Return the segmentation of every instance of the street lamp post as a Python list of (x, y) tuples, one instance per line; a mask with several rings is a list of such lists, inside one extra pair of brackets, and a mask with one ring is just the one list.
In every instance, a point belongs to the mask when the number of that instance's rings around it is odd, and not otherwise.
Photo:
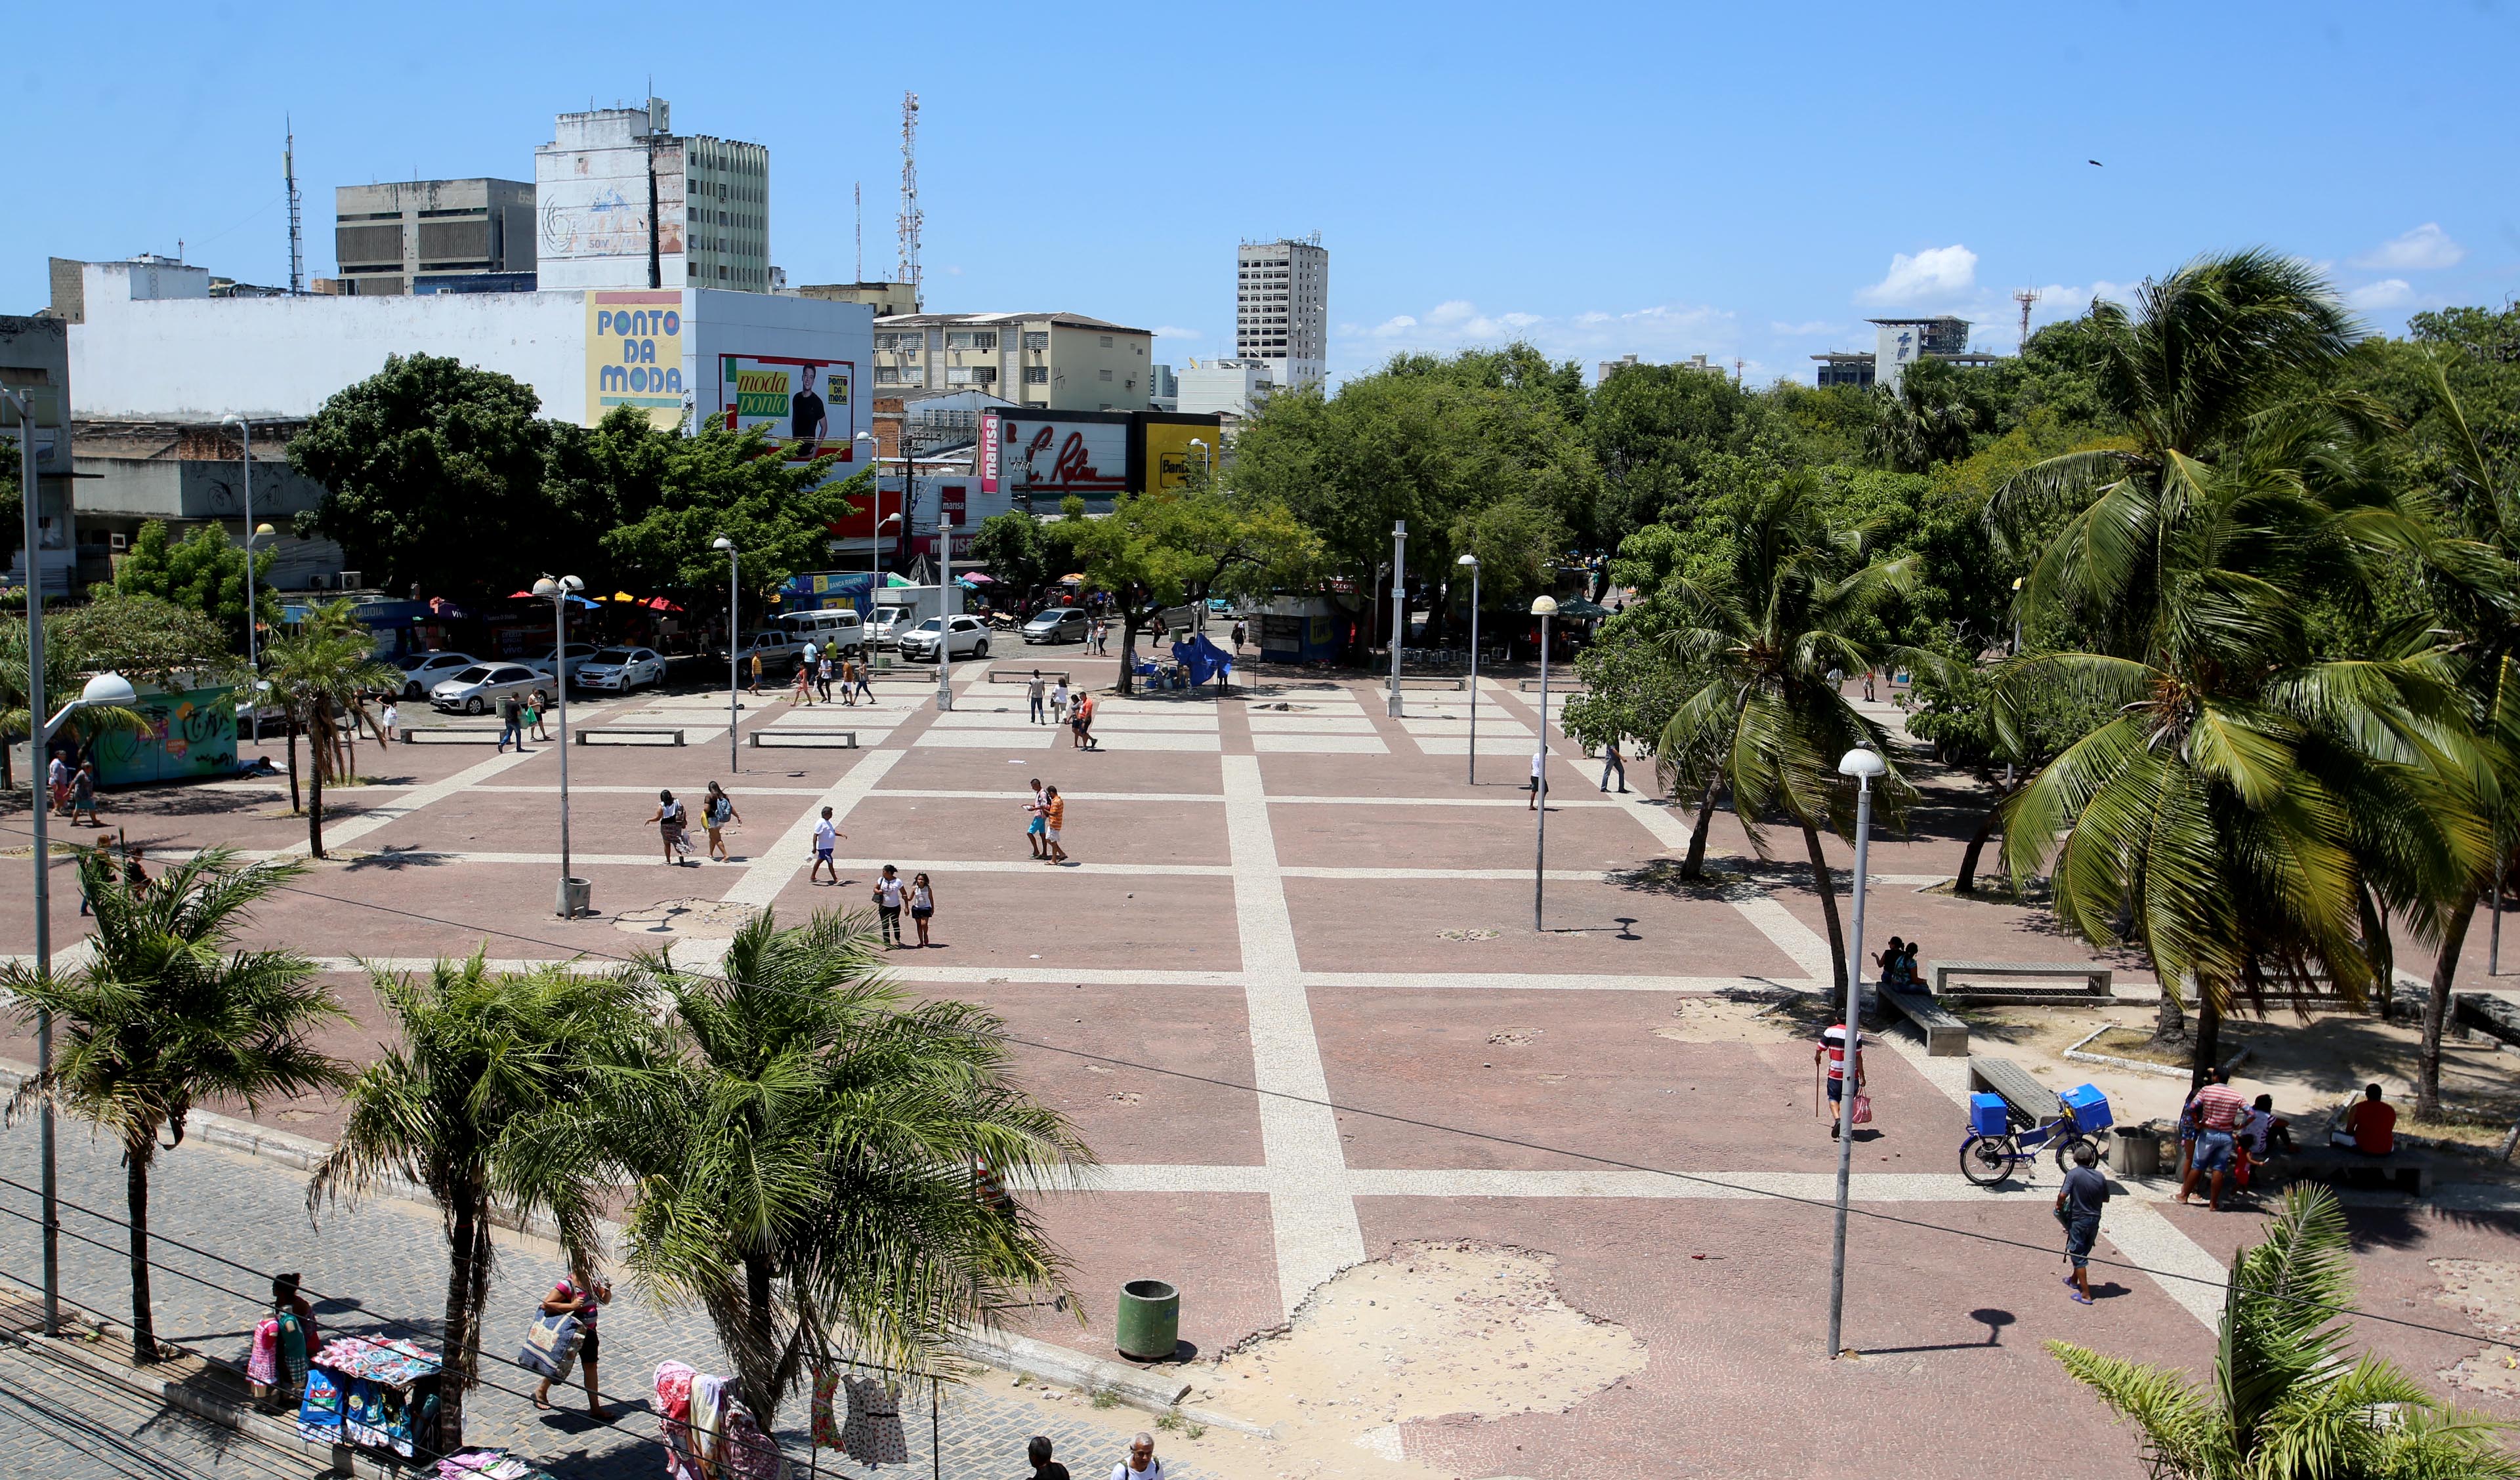
[(1208, 444), (1202, 438), (1191, 438), (1189, 445), (1200, 448), (1202, 463), (1202, 481), (1212, 481), (1212, 462), (1209, 456)]
[(951, 572), (952, 525), (950, 513), (940, 508), (938, 525), (940, 605), (936, 708), (941, 712), (954, 708), (950, 678), (953, 620), (959, 606), (959, 592)]
[[(242, 471), (241, 484), (247, 531), (246, 597), (249, 672), (258, 674), (257, 615), (254, 599), (253, 542), (255, 534), (262, 531), (254, 524), (251, 498), (250, 422), (246, 418), (232, 414), (222, 418), (222, 426), (232, 423), (241, 429)], [(259, 704), (255, 703), (251, 719), (252, 739), (259, 744)]]
[(738, 548), (730, 538), (720, 536), (713, 541), (712, 548), (726, 553), (730, 562), (730, 617), (729, 621), (730, 674), (730, 772), (741, 772), (738, 729), (740, 724), (740, 564)]
[(1866, 889), (1868, 844), (1870, 781), (1886, 772), (1885, 760), (1868, 746), (1848, 750), (1838, 765), (1839, 774), (1853, 778), (1859, 785), (1850, 933), (1847, 942), (1847, 988), (1844, 1009), (1844, 1045), (1838, 1108), (1838, 1147), (1828, 1342), (1832, 1360), (1842, 1352), (1842, 1314), (1855, 1104), (1859, 1080), (1861, 1034), (1860, 1018)]
[(1545, 877), (1545, 845), (1547, 805), (1547, 744), (1550, 728), (1549, 690), (1549, 622), (1558, 609), (1553, 598), (1545, 594), (1534, 599), (1529, 611), (1540, 621), (1540, 701), (1533, 783), (1534, 806), (1537, 817), (1534, 908), (1534, 931), (1542, 931)]
[(574, 919), (580, 911), (576, 893), (582, 882), (573, 875), (569, 827), (568, 763), (569, 737), (566, 694), (569, 680), (565, 634), (565, 612), (568, 600), (583, 589), (583, 582), (573, 574), (555, 578), (547, 575), (537, 580), (531, 590), (535, 596), (551, 599), (554, 607), (556, 647), (554, 664), (558, 701), (561, 803), (560, 831), (562, 870), (556, 913), (564, 919)]
[(1469, 730), (1468, 752), (1468, 784), (1475, 785), (1476, 740), (1475, 735), (1476, 688), (1478, 680), (1478, 634), (1480, 563), (1475, 554), (1463, 554), (1457, 561), (1457, 565), (1470, 568), (1473, 586), (1470, 606), (1470, 656), (1468, 686), (1468, 712)]
[(1389, 717), (1400, 718), (1404, 712), (1400, 683), (1406, 613), (1405, 573), (1404, 557), (1407, 534), (1405, 521), (1395, 520), (1393, 532), (1394, 552), (1392, 570), (1393, 630), (1391, 638), (1391, 673), (1387, 711)]

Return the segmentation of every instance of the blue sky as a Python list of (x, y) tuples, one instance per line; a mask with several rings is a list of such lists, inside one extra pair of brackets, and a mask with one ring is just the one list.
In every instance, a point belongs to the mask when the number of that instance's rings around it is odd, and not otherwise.
[(1331, 253), (1332, 370), (1366, 370), (1392, 351), (1529, 338), (1556, 357), (1741, 358), (1751, 379), (1809, 378), (1812, 350), (1870, 345), (1867, 314), (1958, 311), (1996, 350), (2015, 343), (2014, 288), (2042, 287), (2041, 323), (2208, 250), (2261, 243), (2321, 262), (2372, 327), (2396, 333), (2413, 309), (2520, 292), (2520, 225), (2509, 139), (2520, 20), (2507, 5), (1682, 6), (1281, 4), (717, 11), (707, 6), (193, 6), (137, 12), (28, 5), (9, 20), (15, 67), (0, 120), (34, 192), (0, 217), (0, 312), (30, 312), (46, 299), (44, 259), (166, 251), (253, 282), (287, 277), (279, 168), (284, 111), (294, 115), (312, 274), (330, 272), (332, 186), (382, 179), (490, 174), (528, 179), (555, 112), (640, 98), (652, 72), (678, 128), (769, 146), (773, 258), (796, 282), (845, 280), (855, 271), (851, 185), (864, 182), (868, 276), (893, 265), (901, 91), (922, 95), (920, 163), (930, 309), (1065, 308), (1160, 330), (1161, 359), (1231, 353), (1236, 241), (1320, 231)]

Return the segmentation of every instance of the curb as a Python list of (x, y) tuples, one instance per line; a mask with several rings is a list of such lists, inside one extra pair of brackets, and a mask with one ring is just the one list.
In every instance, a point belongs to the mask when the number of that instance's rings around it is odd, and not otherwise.
[[(2079, 1040), (2063, 1051), (2060, 1056), (2071, 1061), (2093, 1063), (2120, 1069), (2178, 1079), (2190, 1079), (2194, 1070), (2088, 1052), (2081, 1047), (2110, 1030), (2113, 1025), (2105, 1025)], [(2243, 1047), (2219, 1066), (2227, 1073), (2253, 1056), (2253, 1050)]]

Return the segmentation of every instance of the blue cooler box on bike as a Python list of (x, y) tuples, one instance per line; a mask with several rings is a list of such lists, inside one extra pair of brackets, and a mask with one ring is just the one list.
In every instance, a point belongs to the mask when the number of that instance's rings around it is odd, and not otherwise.
[(2001, 1096), (1987, 1093), (1973, 1093), (1969, 1099), (1969, 1121), (1971, 1132), (1981, 1136), (2000, 1137), (2005, 1135), (2009, 1127), (2009, 1116), (2006, 1102)]
[(2085, 1134), (2094, 1134), (2113, 1126), (2113, 1117), (2105, 1095), (2094, 1086), (2088, 1083), (2060, 1094), (2059, 1099), (2077, 1128)]

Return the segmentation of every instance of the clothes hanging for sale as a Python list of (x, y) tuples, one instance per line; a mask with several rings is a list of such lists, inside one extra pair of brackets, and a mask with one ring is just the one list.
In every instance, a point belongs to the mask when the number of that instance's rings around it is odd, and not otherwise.
[(839, 1448), (842, 1443), (842, 1425), (840, 1416), (835, 1412), (834, 1398), (839, 1382), (839, 1374), (829, 1368), (815, 1368), (811, 1431), (813, 1447)]
[(726, 1409), (730, 1393), (737, 1380), (734, 1376), (699, 1374), (693, 1380), (691, 1423), (694, 1451), (700, 1480), (723, 1480), (722, 1446)]
[(774, 1441), (762, 1431), (748, 1409), (739, 1402), (730, 1402), (723, 1430), (724, 1480), (779, 1480), (781, 1469), (780, 1454)]
[[(310, 1423), (324, 1430), (327, 1442), (342, 1442), (390, 1451), (409, 1458), (417, 1455), (417, 1435), (434, 1424), (440, 1368), (435, 1355), (408, 1341), (346, 1336), (328, 1343), (313, 1359), (306, 1376), (299, 1422), (301, 1433), (308, 1433)], [(280, 1345), (286, 1361), (288, 1317), (283, 1313)]]
[(309, 1373), (304, 1386), (297, 1418), (298, 1433), (312, 1442), (328, 1444), (340, 1442), (343, 1417), (343, 1396), (340, 1386), (327, 1373), (319, 1369)]
[(480, 1450), (462, 1453), (439, 1461), (436, 1467), (439, 1480), (550, 1480), (546, 1473), (501, 1450)]
[(700, 1480), (691, 1422), (694, 1384), (698, 1374), (687, 1365), (669, 1360), (656, 1367), (653, 1379), (659, 1421), (666, 1449), (666, 1470), (672, 1480)]
[(909, 1462), (906, 1438), (899, 1413), (898, 1390), (876, 1378), (851, 1376), (842, 1379), (847, 1396), (847, 1415), (842, 1432), (841, 1451), (848, 1457), (870, 1465)]

